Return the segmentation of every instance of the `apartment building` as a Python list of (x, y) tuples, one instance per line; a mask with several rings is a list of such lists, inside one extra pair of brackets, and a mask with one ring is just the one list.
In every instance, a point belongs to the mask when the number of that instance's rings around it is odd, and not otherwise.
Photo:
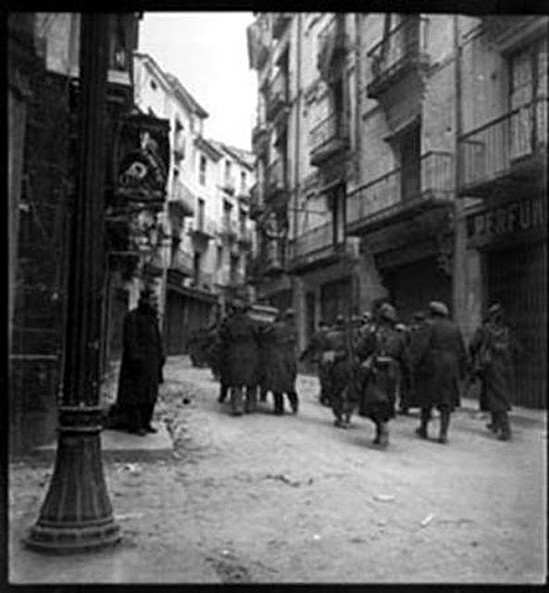
[(188, 339), (192, 331), (207, 326), (219, 307), (223, 309), (226, 300), (232, 298), (237, 288), (244, 291), (246, 255), (250, 247), (249, 235), (251, 231), (248, 215), (249, 189), (253, 182), (252, 154), (205, 137), (204, 130), (208, 114), (173, 74), (164, 72), (152, 57), (142, 53), (135, 53), (135, 102), (141, 112), (168, 119), (170, 127), (170, 158), (168, 176), (168, 197), (165, 209), (161, 214), (162, 246), (158, 264), (160, 274), (159, 295), (165, 313), (163, 324), (168, 355), (186, 352)]
[(516, 368), (516, 404), (546, 408), (547, 401), (547, 228), (548, 60), (549, 16), (512, 16), (496, 17), (487, 15), (481, 18), (462, 18), (460, 23), (462, 124), (459, 139), (459, 164), (458, 199), (465, 203), (466, 304), (468, 317), (480, 319), (492, 302), (501, 301), (508, 321), (520, 344)]
[[(394, 302), (403, 321), (432, 300), (444, 300), (468, 338), (490, 300), (499, 299), (509, 309), (514, 327), (524, 326), (516, 311), (523, 311), (525, 298), (544, 302), (541, 267), (546, 257), (546, 238), (521, 255), (499, 252), (488, 255), (487, 238), (494, 202), (485, 196), (494, 191), (501, 202), (501, 178), (513, 180), (534, 202), (525, 208), (538, 226), (547, 219), (534, 195), (547, 195), (540, 167), (546, 164), (546, 148), (541, 132), (547, 102), (546, 79), (540, 74), (546, 65), (546, 18), (512, 19), (439, 14), (260, 13), (248, 30), (249, 63), (258, 73), (258, 120), (251, 139), (258, 163), (251, 211), (257, 222), (259, 252), (253, 279), (259, 299), (279, 307), (293, 305), (297, 312), (301, 347), (305, 345), (318, 321), (369, 309), (379, 298)], [(496, 152), (520, 135), (529, 138), (538, 168), (530, 164), (530, 183), (538, 183), (537, 194), (528, 189), (527, 173), (502, 172), (503, 156)], [(528, 305), (529, 325), (543, 321), (540, 305)], [(531, 350), (540, 346), (542, 335), (520, 330)], [(532, 290), (523, 290), (508, 281), (529, 274)], [(494, 176), (498, 178), (490, 190), (468, 186)], [(522, 61), (513, 81), (508, 81), (512, 60)], [(540, 374), (530, 381), (530, 390), (543, 388)], [(504, 121), (489, 134), (491, 117)], [(483, 236), (483, 247), (476, 248), (475, 232)], [(517, 401), (535, 402), (517, 390)], [(504, 113), (514, 110), (521, 114), (513, 119)], [(511, 57), (522, 47), (526, 53)]]

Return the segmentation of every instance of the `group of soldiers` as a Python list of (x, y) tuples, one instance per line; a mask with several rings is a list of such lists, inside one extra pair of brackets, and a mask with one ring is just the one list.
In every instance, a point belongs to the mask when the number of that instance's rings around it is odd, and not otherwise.
[(420, 438), (427, 439), (433, 408), (438, 408), (440, 417), (438, 443), (447, 443), (451, 413), (460, 405), (460, 392), (475, 379), (482, 382), (481, 409), (492, 412), (492, 420), (488, 426), (503, 441), (511, 438), (508, 414), (511, 360), (511, 341), (509, 331), (503, 323), (501, 305), (490, 307), (489, 316), (475, 334), (468, 349), (457, 325), (451, 320), (447, 306), (440, 301), (429, 302), (427, 312), (417, 311), (408, 325), (398, 322), (396, 309), (388, 302), (381, 303), (374, 311), (347, 320), (340, 314), (331, 327), (322, 321), (306, 349), (298, 357), (295, 313), (291, 308), (280, 314), (272, 323), (259, 323), (248, 316), (246, 303), (235, 302), (229, 314), (217, 324), (209, 351), (210, 365), (221, 386), (218, 401), (224, 402), (229, 395), (233, 415), (254, 412), (258, 401), (265, 401), (269, 391), (274, 395), (274, 414), (284, 414), (284, 393), (294, 414), (298, 412), (299, 402), (296, 386), (298, 360), (316, 364), (320, 385), (319, 403), (332, 408), (335, 427), (348, 428), (354, 411), (371, 420), (375, 426), (374, 444), (384, 448), (389, 444), (389, 422), (395, 415), (398, 400), (400, 413), (407, 414), (410, 408), (420, 408), (420, 424), (415, 432)]

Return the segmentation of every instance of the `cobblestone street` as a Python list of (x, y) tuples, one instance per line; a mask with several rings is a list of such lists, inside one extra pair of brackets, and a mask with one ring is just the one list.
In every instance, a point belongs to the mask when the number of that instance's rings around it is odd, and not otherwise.
[[(23, 549), (20, 539), (35, 519), (47, 488), (52, 465), (34, 460), (10, 464), (10, 583), (70, 582), (165, 583), (175, 582), (424, 583), (543, 583), (546, 579), (546, 435), (545, 412), (532, 419), (512, 417), (514, 441), (499, 442), (485, 429), (485, 420), (468, 408), (453, 414), (447, 446), (418, 439), (414, 432), (418, 421), (416, 415), (397, 417), (391, 424), (391, 444), (385, 452), (372, 446), (373, 424), (356, 416), (349, 431), (333, 428), (331, 411), (317, 404), (317, 379), (301, 376), (298, 385), (301, 403), (300, 414), (278, 417), (271, 414), (271, 400), (255, 414), (234, 419), (217, 400), (218, 386), (208, 370), (191, 368), (186, 357), (169, 358), (154, 421), (166, 423), (175, 443), (172, 459), (133, 463), (105, 462), (105, 472), (112, 504), (124, 536), (120, 546), (81, 556), (45, 557)], [(431, 429), (435, 437), (439, 427), (436, 419)]]

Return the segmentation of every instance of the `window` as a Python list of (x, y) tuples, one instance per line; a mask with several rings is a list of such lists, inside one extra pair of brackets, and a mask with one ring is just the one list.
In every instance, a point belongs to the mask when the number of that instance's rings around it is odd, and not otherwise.
[(206, 175), (207, 161), (205, 156), (201, 154), (200, 158), (199, 169), (199, 183), (202, 185), (206, 185)]
[(231, 223), (232, 207), (233, 207), (231, 203), (226, 200), (224, 200), (223, 209), (223, 223), (226, 230), (230, 230)]
[(218, 246), (217, 248), (216, 255), (216, 269), (218, 270), (222, 268), (223, 262), (223, 250), (222, 246)]
[(198, 251), (194, 253), (193, 266), (193, 276), (195, 284), (198, 285), (200, 284), (201, 276), (201, 255)]
[(240, 208), (239, 215), (240, 232), (243, 237), (246, 233), (246, 212)]
[(547, 144), (547, 98), (548, 94), (547, 69), (547, 39), (543, 38), (516, 53), (510, 57), (510, 96), (509, 100), (511, 115), (510, 125), (511, 139), (511, 158), (516, 159), (530, 154), (539, 143)]
[(229, 161), (225, 161), (225, 185), (230, 186), (232, 182), (231, 175), (231, 162)]
[(247, 180), (247, 176), (245, 171), (241, 171), (240, 180), (240, 190), (241, 194), (245, 194), (246, 192)]
[(411, 126), (400, 136), (398, 150), (400, 158), (401, 192), (401, 199), (404, 201), (418, 197), (421, 191), (421, 164), (420, 157), (421, 135), (421, 125), (417, 123)]
[(157, 83), (153, 80), (151, 78), (150, 83), (150, 87), (154, 90), (158, 89), (157, 88)]
[(205, 200), (199, 197), (198, 202), (197, 223), (199, 231), (200, 230), (204, 230), (205, 220)]

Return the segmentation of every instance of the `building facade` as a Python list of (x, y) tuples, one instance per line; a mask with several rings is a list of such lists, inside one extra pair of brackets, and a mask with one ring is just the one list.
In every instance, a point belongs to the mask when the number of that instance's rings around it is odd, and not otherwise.
[[(77, 177), (76, 147), (78, 138), (80, 13), (11, 13), (9, 20), (10, 124), (9, 139), (10, 171), (9, 209), (10, 223), (10, 451), (17, 452), (42, 444), (54, 438), (57, 421), (57, 400), (62, 381), (68, 261)], [(131, 108), (131, 53), (137, 44), (138, 14), (120, 13), (110, 18), (108, 79), (106, 100), (107, 124), (104, 130), (109, 162), (105, 192), (106, 203), (111, 203), (114, 181), (112, 159), (119, 121)], [(100, 296), (103, 304), (103, 318), (107, 318), (107, 284)]]
[(188, 341), (193, 331), (206, 327), (237, 291), (245, 290), (245, 267), (250, 246), (251, 226), (248, 215), (249, 189), (253, 183), (254, 168), (251, 154), (205, 137), (204, 130), (208, 114), (174, 75), (163, 71), (152, 57), (142, 53), (136, 53), (134, 57), (135, 71), (135, 102), (140, 112), (166, 119), (170, 126), (170, 155), (168, 173), (168, 197), (165, 208), (159, 216), (162, 229), (158, 257), (160, 271), (158, 286), (163, 326), (168, 354), (180, 354), (188, 351)]
[[(257, 222), (259, 251), (252, 278), (259, 299), (278, 307), (293, 306), (297, 312), (301, 347), (305, 345), (321, 317), (331, 323), (337, 314), (361, 313), (383, 298), (394, 304), (404, 322), (431, 300), (444, 300), (466, 336), (470, 337), (491, 300), (501, 299), (529, 352), (547, 352), (541, 346), (545, 329), (535, 332), (518, 328), (544, 326), (542, 278), (546, 265), (546, 240), (543, 236), (547, 184), (540, 167), (546, 166), (546, 142), (541, 133), (547, 106), (546, 77), (547, 18), (477, 17), (442, 14), (259, 13), (248, 31), (250, 65), (258, 73), (258, 114), (251, 140), (257, 160), (257, 184), (252, 193), (252, 213)], [(487, 232), (503, 194), (500, 177), (515, 184), (508, 192), (525, 192), (529, 205), (514, 205), (506, 229), (519, 225), (522, 210), (541, 235), (519, 253), (511, 243), (506, 252), (493, 246), (494, 231)], [(545, 393), (543, 368), (535, 353), (531, 366), (540, 369), (536, 378), (523, 366), (518, 374), (517, 403), (541, 405), (542, 401), (523, 390)], [(520, 175), (501, 169), (510, 166), (497, 151), (503, 142), (514, 150), (519, 135), (529, 139), (532, 161)], [(530, 288), (509, 281), (526, 273)], [(491, 177), (497, 179), (490, 189), (475, 186)], [(495, 117), (494, 133), (483, 131)], [(514, 59), (516, 74), (508, 74)], [(523, 303), (536, 298), (537, 305)], [(514, 110), (521, 115), (504, 116)]]

